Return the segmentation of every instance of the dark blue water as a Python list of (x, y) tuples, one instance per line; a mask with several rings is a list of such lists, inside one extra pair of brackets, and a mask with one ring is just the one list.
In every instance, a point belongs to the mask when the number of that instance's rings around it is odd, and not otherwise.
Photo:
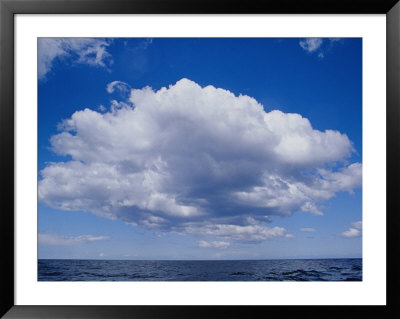
[(40, 259), (38, 263), (38, 281), (45, 281), (362, 281), (362, 259), (323, 259), (257, 260), (204, 261), (141, 261), (119, 260), (62, 260)]

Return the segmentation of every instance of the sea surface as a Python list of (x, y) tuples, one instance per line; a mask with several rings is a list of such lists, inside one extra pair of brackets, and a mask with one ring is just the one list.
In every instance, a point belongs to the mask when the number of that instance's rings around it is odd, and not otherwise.
[(298, 259), (276, 260), (242, 260), (200, 261), (177, 261), (113, 260), (87, 260), (42, 259), (38, 261), (38, 281), (45, 281), (362, 281), (362, 259)]

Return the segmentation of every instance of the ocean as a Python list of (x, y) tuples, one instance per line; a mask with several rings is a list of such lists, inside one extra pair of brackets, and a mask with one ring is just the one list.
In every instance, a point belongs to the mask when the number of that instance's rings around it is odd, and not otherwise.
[(362, 281), (362, 258), (354, 259), (297, 259), (275, 260), (245, 260), (175, 261), (135, 260), (81, 260), (59, 259), (38, 259), (38, 281), (45, 281)]

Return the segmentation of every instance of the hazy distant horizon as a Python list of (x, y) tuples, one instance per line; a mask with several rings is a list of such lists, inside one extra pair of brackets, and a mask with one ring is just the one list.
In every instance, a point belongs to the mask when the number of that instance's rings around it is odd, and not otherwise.
[(273, 260), (313, 260), (336, 259), (362, 259), (362, 257), (319, 257), (317, 258), (276, 258), (272, 259), (268, 258), (264, 259), (100, 259), (90, 258), (86, 259), (58, 258), (38, 258), (38, 260), (85, 260), (108, 261), (242, 261)]

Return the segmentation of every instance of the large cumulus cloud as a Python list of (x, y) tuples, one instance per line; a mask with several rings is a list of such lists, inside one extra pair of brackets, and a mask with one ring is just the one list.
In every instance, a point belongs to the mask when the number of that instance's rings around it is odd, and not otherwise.
[(341, 191), (351, 191), (361, 185), (361, 163), (344, 164), (354, 150), (351, 142), (346, 135), (334, 130), (320, 131), (313, 129), (310, 121), (298, 114), (290, 114), (275, 110), (266, 112), (261, 104), (249, 96), (236, 96), (229, 91), (211, 86), (203, 87), (187, 79), (182, 79), (174, 85), (155, 91), (149, 87), (131, 90), (129, 100), (122, 103), (114, 102), (109, 112), (101, 113), (88, 109), (78, 111), (59, 125), (61, 132), (50, 139), (52, 150), (58, 154), (71, 157), (66, 162), (49, 163), (40, 173), (39, 199), (51, 207), (64, 210), (79, 210), (149, 228), (249, 242), (256, 242), (279, 236), (287, 236), (285, 228), (267, 226), (273, 215), (290, 215), (300, 210), (321, 216), (320, 204)]

